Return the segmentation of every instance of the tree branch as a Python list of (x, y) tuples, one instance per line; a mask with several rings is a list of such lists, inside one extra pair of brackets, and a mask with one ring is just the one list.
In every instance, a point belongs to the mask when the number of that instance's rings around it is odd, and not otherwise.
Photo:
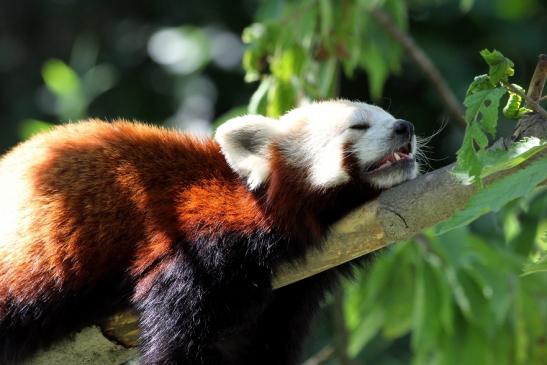
[(376, 21), (389, 33), (392, 38), (400, 44), (406, 51), (411, 60), (417, 65), (428, 79), (432, 85), (437, 91), (441, 99), (454, 119), (460, 127), (465, 128), (467, 125), (463, 116), (464, 112), (462, 105), (458, 100), (437, 68), (423, 50), (419, 47), (411, 36), (405, 32), (396, 24), (388, 13), (378, 7), (374, 7), (369, 10), (374, 16)]

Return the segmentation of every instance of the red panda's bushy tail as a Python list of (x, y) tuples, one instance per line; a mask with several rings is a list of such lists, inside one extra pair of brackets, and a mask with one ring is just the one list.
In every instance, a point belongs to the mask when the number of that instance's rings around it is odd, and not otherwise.
[(127, 305), (130, 290), (124, 282), (118, 278), (106, 278), (93, 288), (83, 290), (62, 292), (58, 291), (53, 291), (40, 295), (37, 300), (23, 300), (16, 298), (0, 298), (0, 365), (6, 365), (17, 364), (27, 358), (37, 350), (41, 348), (45, 348), (69, 333), (89, 325), (108, 314), (120, 309)]

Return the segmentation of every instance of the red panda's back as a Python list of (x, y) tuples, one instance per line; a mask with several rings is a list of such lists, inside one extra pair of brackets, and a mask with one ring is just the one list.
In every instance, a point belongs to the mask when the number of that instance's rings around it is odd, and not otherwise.
[(237, 183), (214, 142), (207, 140), (202, 141), (171, 131), (126, 122), (106, 123), (98, 121), (90, 121), (56, 128), (52, 131), (38, 136), (18, 146), (0, 160), (0, 300), (8, 297), (31, 300), (48, 291), (74, 289), (99, 279), (115, 268), (136, 274), (145, 269), (155, 258), (169, 252), (171, 243), (182, 234), (180, 205), (186, 204), (180, 197), (203, 181), (218, 181), (221, 186), (237, 188)]

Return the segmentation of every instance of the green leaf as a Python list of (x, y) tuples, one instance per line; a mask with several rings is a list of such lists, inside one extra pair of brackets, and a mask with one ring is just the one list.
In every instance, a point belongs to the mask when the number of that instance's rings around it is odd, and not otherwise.
[[(525, 114), (533, 112), (529, 108), (521, 107), (522, 99), (520, 95), (509, 90), (509, 97), (505, 107), (503, 109), (503, 113), (507, 118), (518, 119), (522, 118)], [(511, 85), (518, 90), (525, 92), (523, 88), (516, 84)]]
[(274, 76), (279, 79), (286, 82), (290, 81), (293, 77), (297, 77), (301, 73), (303, 62), (305, 58), (304, 51), (299, 47), (293, 46), (283, 51), (280, 56), (273, 58), (271, 62), (271, 71)]
[(280, 34), (279, 26), (275, 23), (270, 23), (266, 24), (260, 23), (254, 23), (244, 29), (242, 36), (242, 41), (248, 45), (243, 56), (243, 65), (245, 72), (245, 82), (251, 82), (259, 80), (262, 75), (268, 71), (268, 62), (271, 50), (276, 48), (276, 43), (280, 40), (279, 32)]
[(497, 85), (501, 81), (507, 82), (509, 76), (514, 76), (514, 68), (513, 70), (514, 63), (509, 59), (504, 56), (499, 51), (495, 50), (491, 51), (484, 49), (480, 53), (483, 58), (489, 66), (489, 74), (492, 84)]
[(296, 93), (294, 88), (291, 83), (286, 81), (274, 79), (272, 84), (268, 91), (267, 100), (266, 115), (272, 117), (276, 118), (282, 115), (295, 106), (296, 100)]
[(481, 177), (483, 178), (498, 172), (516, 167), (538, 153), (546, 149), (547, 149), (547, 140), (541, 140), (535, 137), (528, 137), (512, 144), (507, 150), (503, 149), (498, 149), (486, 151), (480, 157), (483, 166)]
[(62, 61), (57, 59), (51, 59), (45, 63), (42, 69), (42, 76), (46, 85), (50, 91), (59, 96), (68, 96), (74, 93), (78, 93), (80, 89), (80, 80), (76, 72)]
[[(457, 152), (457, 165), (454, 174), (464, 181), (473, 181), (474, 177), (481, 176), (482, 165), (477, 154), (474, 144), (474, 139), (480, 140), (486, 138), (487, 142), (487, 137), (479, 128), (472, 124), (466, 131), (462, 145)], [(471, 129), (478, 129), (472, 133)]]
[(440, 327), (441, 321), (439, 308), (441, 304), (441, 294), (438, 289), (435, 274), (430, 266), (425, 261), (418, 267), (415, 300), (413, 306), (414, 310), (413, 319), (412, 348), (416, 351), (422, 351), (434, 348)]
[(369, 86), (372, 99), (377, 100), (382, 96), (383, 86), (389, 74), (389, 69), (385, 58), (385, 54), (381, 51), (376, 43), (369, 42), (362, 51), (360, 65), (366, 70), (369, 81)]
[(490, 89), (494, 88), (494, 86), (491, 81), (489, 76), (485, 74), (477, 76), (476, 76), (473, 81), (468, 88), (467, 93), (466, 91), (466, 96), (468, 96), (475, 93), (476, 92)]
[(335, 59), (332, 58), (320, 64), (319, 78), (317, 82), (318, 86), (319, 98), (328, 98), (333, 97), (332, 93), (334, 88), (336, 76), (337, 64)]
[(545, 272), (547, 272), (547, 253), (546, 253), (537, 261), (526, 265), (523, 270), (523, 275), (528, 275), (536, 273)]
[(473, 180), (473, 176), (479, 176), (483, 178), (498, 172), (516, 167), (541, 151), (547, 149), (547, 140), (541, 140), (535, 137), (524, 138), (521, 140), (510, 145), (509, 149), (500, 148), (481, 151), (476, 151), (467, 145), (470, 143), (470, 136), (465, 136), (462, 148), (462, 153), (460, 158), (463, 159), (462, 163), (471, 166), (468, 171), (459, 170), (459, 165), (453, 172), (462, 182), (467, 183)]
[(251, 97), (248, 107), (248, 112), (251, 114), (258, 114), (265, 115), (267, 106), (267, 98), (268, 92), (272, 83), (271, 77), (265, 77), (262, 81)]
[(458, 163), (457, 172), (465, 171), (470, 177), (472, 181), (480, 177), (483, 167), (480, 158), (480, 152), (485, 149), (488, 143), (487, 133), (495, 135), (498, 116), (499, 101), (505, 92), (505, 88), (501, 88), (486, 89), (474, 92), (470, 94), (465, 98), (464, 105), (467, 107), (465, 117), (468, 126), (466, 130), (463, 143), (457, 153), (457, 161)]
[(350, 340), (348, 346), (348, 352), (350, 356), (355, 357), (363, 348), (379, 331), (384, 321), (385, 315), (384, 311), (380, 306), (376, 306), (372, 312), (366, 314), (365, 318), (355, 330), (351, 332)]
[(474, 4), (474, 0), (460, 0), (460, 8), (463, 13), (470, 11)]
[(439, 297), (440, 301), (439, 308), (439, 313), (440, 323), (444, 330), (448, 334), (452, 334), (454, 329), (453, 328), (454, 315), (453, 302), (452, 288), (446, 276), (445, 267), (438, 266), (434, 266), (435, 268), (434, 272), (437, 285), (439, 292)]
[[(483, 297), (488, 301), (488, 305), (483, 308), (486, 313), (479, 313), (478, 317), (485, 321), (485, 329), (492, 334), (494, 330), (499, 328), (504, 322), (510, 309), (512, 303), (512, 299), (510, 283), (511, 277), (507, 275), (501, 270), (477, 263), (472, 264), (467, 264), (463, 270), (470, 276), (480, 289)], [(473, 308), (478, 312), (482, 308)], [(490, 257), (482, 255), (483, 259)]]
[(522, 286), (517, 284), (517, 288), (514, 288), (515, 294), (515, 302), (513, 314), (514, 316), (514, 336), (513, 334), (514, 341), (516, 364), (524, 364), (527, 357), (528, 348), (530, 339), (526, 326), (525, 300)]
[(283, 9), (286, 4), (286, 0), (264, 0), (259, 3), (260, 5), (256, 13), (256, 19), (261, 21), (265, 21), (275, 19), (277, 19), (281, 17), (283, 13)]
[[(382, 330), (383, 336), (388, 339), (393, 339), (401, 337), (409, 332), (412, 327), (412, 318), (413, 308), (409, 303), (414, 303), (415, 285), (414, 273), (415, 269), (415, 256), (410, 250), (416, 250), (415, 244), (411, 243), (405, 243), (407, 247), (398, 254), (392, 266), (397, 268), (390, 275), (389, 281), (382, 294), (382, 298), (376, 305), (382, 306), (385, 311), (385, 319)], [(390, 288), (397, 287), (397, 290), (390, 290)]]
[(467, 225), (479, 217), (491, 211), (498, 211), (502, 206), (515, 199), (527, 195), (540, 183), (547, 179), (547, 159), (541, 159), (521, 170), (500, 180), (493, 183), (484, 189), (476, 193), (468, 202), (463, 210), (457, 213), (448, 220), (440, 224), (436, 228), (436, 233), (440, 234), (461, 226)]
[(490, 325), (495, 322), (495, 316), (488, 304), (487, 297), (486, 299), (484, 289), (469, 273), (474, 270), (460, 270), (457, 275), (457, 279), (462, 288), (466, 298), (467, 298), (468, 304), (465, 309), (461, 308), (464, 315), (469, 322), (493, 335), (494, 328)]
[(330, 0), (319, 0), (320, 18), (321, 19), (320, 23), (320, 27), (321, 35), (324, 41), (327, 41), (329, 38), (331, 30), (333, 26), (334, 15), (333, 14), (333, 5)]
[(467, 96), (464, 101), (464, 104), (467, 108), (465, 118), (469, 126), (471, 123), (480, 123), (481, 128), (493, 136), (495, 135), (498, 116), (499, 101), (506, 91), (504, 88), (497, 88), (479, 91)]
[(25, 119), (20, 123), (19, 128), (19, 134), (21, 139), (25, 140), (39, 133), (45, 132), (49, 130), (55, 126), (48, 122), (43, 121), (35, 119)]

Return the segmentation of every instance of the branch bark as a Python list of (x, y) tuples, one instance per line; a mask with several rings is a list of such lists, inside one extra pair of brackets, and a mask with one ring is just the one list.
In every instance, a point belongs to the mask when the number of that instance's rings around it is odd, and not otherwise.
[(536, 102), (540, 101), (542, 98), (542, 94), (547, 78), (547, 55), (541, 53), (538, 57), (538, 61), (531, 80), (528, 90), (527, 96), (532, 100)]

